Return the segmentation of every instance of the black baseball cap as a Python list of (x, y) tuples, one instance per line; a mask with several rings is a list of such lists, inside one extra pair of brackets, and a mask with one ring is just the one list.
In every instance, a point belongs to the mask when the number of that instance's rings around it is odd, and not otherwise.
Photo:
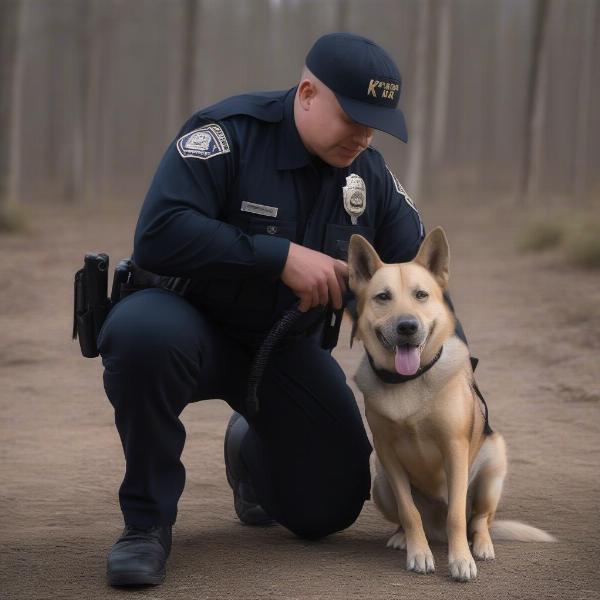
[(401, 75), (391, 56), (373, 41), (352, 33), (338, 32), (324, 35), (317, 40), (307, 54), (305, 63), (308, 69), (333, 92), (346, 114), (353, 120), (361, 124), (390, 134), (405, 142), (408, 138), (404, 116), (397, 107), (401, 90)]

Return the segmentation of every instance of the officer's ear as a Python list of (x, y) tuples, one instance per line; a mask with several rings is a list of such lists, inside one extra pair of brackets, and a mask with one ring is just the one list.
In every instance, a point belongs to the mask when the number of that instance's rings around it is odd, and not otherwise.
[(312, 81), (307, 78), (303, 78), (300, 82), (298, 88), (298, 99), (301, 107), (305, 110), (309, 110), (311, 104), (316, 94), (316, 87)]

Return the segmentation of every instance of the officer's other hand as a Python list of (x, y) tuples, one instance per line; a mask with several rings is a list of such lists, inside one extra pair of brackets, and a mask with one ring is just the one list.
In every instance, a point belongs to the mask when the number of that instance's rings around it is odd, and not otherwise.
[(289, 249), (288, 257), (281, 276), (282, 281), (300, 298), (299, 310), (303, 312), (320, 305), (326, 305), (330, 300), (335, 309), (340, 309), (342, 305), (342, 297), (346, 290), (346, 281), (348, 277), (348, 268), (346, 263), (340, 260), (336, 260), (325, 254), (315, 251), (292, 242)]

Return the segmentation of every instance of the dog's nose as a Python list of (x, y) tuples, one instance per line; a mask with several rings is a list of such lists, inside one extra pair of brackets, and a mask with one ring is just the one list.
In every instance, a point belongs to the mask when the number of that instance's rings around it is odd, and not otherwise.
[(397, 333), (401, 335), (406, 336), (412, 335), (418, 331), (419, 324), (416, 318), (409, 315), (405, 315), (400, 317), (397, 323), (396, 329)]

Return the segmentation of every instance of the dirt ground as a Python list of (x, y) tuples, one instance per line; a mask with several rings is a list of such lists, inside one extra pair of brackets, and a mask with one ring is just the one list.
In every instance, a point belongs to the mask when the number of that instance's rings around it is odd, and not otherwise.
[[(230, 409), (220, 400), (190, 405), (182, 416), (188, 435), (184, 456), (187, 478), (165, 584), (158, 588), (123, 591), (106, 586), (105, 555), (122, 528), (117, 496), (124, 464), (110, 404), (103, 393), (100, 360), (83, 359), (71, 338), (72, 276), (87, 250), (106, 250), (114, 261), (129, 253), (137, 207), (112, 207), (101, 212), (63, 206), (31, 207), (31, 227), (27, 233), (0, 236), (0, 539), (0, 599), (176, 598), (399, 599), (477, 598), (600, 599), (600, 520), (598, 463), (600, 444), (600, 275), (566, 267), (557, 253), (520, 257), (512, 240), (524, 216), (508, 204), (491, 207), (461, 201), (427, 205), (423, 212), (428, 227), (444, 224), (452, 250), (451, 290), (475, 355), (482, 359), (476, 377), (490, 404), (491, 425), (506, 436), (511, 464), (498, 517), (522, 520), (552, 532), (560, 541), (555, 544), (496, 543), (497, 561), (479, 565), (479, 578), (472, 584), (457, 584), (448, 580), (446, 547), (433, 546), (438, 571), (428, 577), (405, 572), (405, 552), (386, 549), (385, 542), (393, 527), (382, 520), (371, 501), (350, 529), (314, 544), (297, 539), (281, 526), (259, 529), (242, 526), (235, 518), (223, 467), (222, 440)], [(349, 351), (347, 326), (336, 354), (350, 378), (363, 351), (360, 344)]]

